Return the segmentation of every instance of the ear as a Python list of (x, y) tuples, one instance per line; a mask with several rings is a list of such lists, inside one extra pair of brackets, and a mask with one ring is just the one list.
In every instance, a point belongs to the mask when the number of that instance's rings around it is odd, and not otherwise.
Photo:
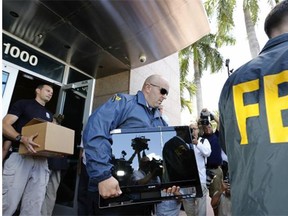
[(147, 84), (145, 84), (144, 88), (144, 92), (148, 94), (148, 92), (149, 94), (151, 90), (151, 86)]
[(35, 91), (37, 95), (38, 94), (40, 93), (40, 89), (38, 88), (37, 87)]

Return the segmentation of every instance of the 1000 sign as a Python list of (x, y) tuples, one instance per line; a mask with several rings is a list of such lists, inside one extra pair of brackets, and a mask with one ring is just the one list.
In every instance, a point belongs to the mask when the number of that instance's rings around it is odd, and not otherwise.
[(4, 54), (7, 54), (14, 58), (18, 58), (22, 61), (24, 62), (28, 62), (30, 65), (35, 66), (37, 65), (38, 61), (38, 60), (37, 56), (33, 55), (31, 55), (26, 51), (22, 51), (16, 46), (11, 46), (11, 44), (9, 43), (3, 43), (4, 47), (5, 47), (4, 52)]

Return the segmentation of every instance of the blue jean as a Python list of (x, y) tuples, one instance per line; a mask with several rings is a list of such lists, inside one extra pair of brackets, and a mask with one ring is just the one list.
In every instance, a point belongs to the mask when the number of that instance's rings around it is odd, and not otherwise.
[(176, 200), (166, 200), (168, 201), (163, 201), (160, 203), (156, 204), (156, 215), (159, 216), (178, 216), (180, 212), (181, 204), (182, 203)]

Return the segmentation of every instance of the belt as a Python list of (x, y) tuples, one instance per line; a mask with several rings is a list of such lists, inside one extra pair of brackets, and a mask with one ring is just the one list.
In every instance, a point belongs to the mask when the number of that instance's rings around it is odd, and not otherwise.
[(210, 165), (208, 166), (207, 164), (206, 168), (209, 169), (215, 169), (219, 168), (220, 165)]
[(19, 150), (19, 148), (13, 148), (12, 146), (12, 152), (18, 152)]

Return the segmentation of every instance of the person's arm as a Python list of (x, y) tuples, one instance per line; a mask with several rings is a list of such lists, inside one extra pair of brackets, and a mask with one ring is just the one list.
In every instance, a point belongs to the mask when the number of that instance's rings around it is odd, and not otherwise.
[(96, 191), (98, 186), (100, 195), (104, 198), (106, 198), (120, 195), (121, 193), (118, 182), (112, 175), (111, 171), (113, 166), (111, 163), (112, 158), (111, 139), (110, 131), (114, 129), (120, 125), (122, 116), (125, 108), (125, 99), (120, 95), (112, 98), (95, 111), (89, 118), (86, 126), (83, 133), (83, 142), (85, 151), (86, 161), (86, 165), (87, 171), (90, 177), (90, 183), (89, 185), (91, 190)]
[(2, 134), (6, 137), (11, 140), (15, 140), (15, 138), (21, 134), (17, 132), (12, 125), (18, 120), (18, 116), (10, 114), (8, 114), (3, 118), (2, 123)]
[[(4, 136), (11, 140), (16, 140), (17, 135), (21, 135), (20, 133), (16, 131), (12, 125), (18, 120), (18, 116), (10, 114), (8, 114), (3, 118), (2, 123), (2, 132)], [(20, 141), (20, 144), (23, 144), (27, 149), (30, 152), (36, 153), (36, 151), (34, 149), (34, 147), (39, 147), (39, 145), (33, 141), (36, 136), (37, 138), (38, 134), (34, 134), (28, 137), (22, 135)]]
[(10, 148), (12, 144), (13, 143), (9, 140), (5, 140), (3, 143), (2, 150), (2, 162), (3, 162), (5, 158), (6, 158)]
[(135, 184), (138, 185), (143, 185), (147, 184), (152, 180), (155, 175), (155, 174), (154, 172), (154, 176), (152, 172), (148, 172), (147, 174), (144, 174), (144, 171), (135, 171), (133, 174), (133, 179), (132, 179)]
[(216, 130), (217, 128), (218, 132), (220, 127), (220, 122), (218, 117), (215, 115), (213, 115), (214, 120), (217, 124)]
[[(198, 148), (201, 153), (203, 157), (209, 157), (211, 153), (211, 146), (208, 140), (200, 137), (199, 141), (198, 139), (198, 144), (196, 146), (197, 150)], [(203, 139), (203, 142), (200, 140)]]

